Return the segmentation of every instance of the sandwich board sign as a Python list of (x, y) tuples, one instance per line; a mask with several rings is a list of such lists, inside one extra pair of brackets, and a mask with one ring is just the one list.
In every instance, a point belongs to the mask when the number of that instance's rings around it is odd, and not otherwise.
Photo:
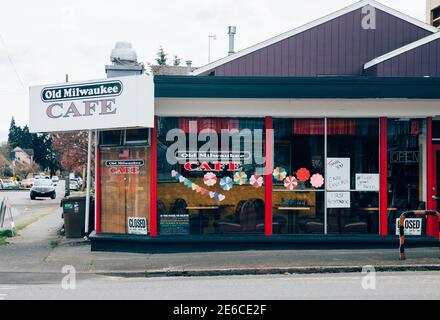
[(144, 75), (130, 76), (83, 82), (73, 82), (54, 85), (47, 85), (30, 87), (30, 117), (29, 126), (31, 132), (56, 132), (82, 130), (90, 130), (144, 127), (154, 127), (154, 88), (153, 77)]

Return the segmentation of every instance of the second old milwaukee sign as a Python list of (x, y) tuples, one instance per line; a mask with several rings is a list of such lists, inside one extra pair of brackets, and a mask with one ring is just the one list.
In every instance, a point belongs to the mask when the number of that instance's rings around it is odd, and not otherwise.
[(154, 86), (152, 77), (144, 76), (132, 76), (89, 82), (82, 82), (59, 85), (30, 87), (30, 127), (32, 132), (45, 132), (96, 129), (128, 128), (133, 127), (153, 127), (154, 121)]

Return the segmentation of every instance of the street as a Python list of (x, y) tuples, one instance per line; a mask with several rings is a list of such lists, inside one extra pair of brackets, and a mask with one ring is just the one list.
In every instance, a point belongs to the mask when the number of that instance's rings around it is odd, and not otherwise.
[(376, 288), (365, 290), (362, 286), (364, 274), (360, 273), (301, 275), (255, 276), (164, 278), (136, 278), (96, 277), (77, 281), (75, 289), (62, 289), (62, 278), (66, 275), (60, 274), (58, 283), (34, 285), (0, 285), (0, 299), (138, 299), (195, 299), (223, 300), (252, 299), (260, 300), (281, 299), (297, 300), (305, 299), (440, 299), (440, 272), (402, 272), (398, 273), (377, 273)]

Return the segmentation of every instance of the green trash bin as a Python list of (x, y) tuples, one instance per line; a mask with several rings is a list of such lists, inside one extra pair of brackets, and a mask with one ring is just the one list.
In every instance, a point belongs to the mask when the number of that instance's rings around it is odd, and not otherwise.
[(85, 233), (85, 218), (86, 196), (80, 197), (66, 197), (61, 200), (61, 207), (63, 208), (62, 215), (64, 222), (64, 226), (65, 234), (66, 238), (80, 238), (88, 234), (94, 230), (94, 199), (92, 196), (90, 200), (89, 221), (89, 233)]

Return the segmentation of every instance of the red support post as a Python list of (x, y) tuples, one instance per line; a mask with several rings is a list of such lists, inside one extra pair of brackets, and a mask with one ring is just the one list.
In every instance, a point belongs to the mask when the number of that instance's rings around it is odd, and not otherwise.
[(265, 192), (265, 236), (270, 236), (273, 234), (272, 225), (273, 214), (272, 211), (272, 194), (273, 188), (272, 184), (273, 158), (273, 126), (272, 117), (267, 116), (265, 119), (266, 138), (265, 143), (265, 153), (266, 159), (264, 180)]
[(379, 167), (380, 187), (379, 203), (380, 209), (379, 217), (380, 223), (379, 222), (380, 227), (379, 234), (384, 237), (388, 235), (388, 197), (387, 174), (387, 167), (388, 163), (387, 158), (387, 123), (388, 119), (385, 117), (380, 117), (380, 137), (379, 141), (380, 149), (380, 163)]
[[(95, 223), (96, 227), (95, 229), (95, 233), (98, 234), (101, 232), (101, 185), (100, 178), (101, 180), (100, 163), (100, 150), (99, 146), (96, 147), (95, 162)], [(96, 143), (98, 143), (99, 139), (97, 138), (95, 139)], [(95, 133), (99, 135), (99, 132)]]
[(150, 140), (151, 138), (150, 155), (150, 235), (153, 237), (157, 236), (157, 127), (158, 125), (157, 116), (155, 116), (154, 124), (154, 128), (151, 129), (151, 135)]
[[(427, 205), (426, 210), (435, 210), (436, 206), (432, 198), (435, 194), (433, 188), (434, 188), (433, 161), (433, 156), (432, 133), (432, 117), (428, 117), (426, 120), (426, 160), (427, 168), (426, 172), (427, 176), (426, 178), (427, 188), (427, 202), (426, 200)], [(427, 219), (427, 236), (437, 236), (436, 227), (437, 222), (434, 217), (428, 216)]]

